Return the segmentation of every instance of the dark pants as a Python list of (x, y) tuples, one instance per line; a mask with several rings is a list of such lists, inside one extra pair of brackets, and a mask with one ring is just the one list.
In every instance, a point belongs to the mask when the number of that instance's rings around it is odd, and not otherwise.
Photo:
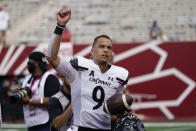
[(83, 127), (79, 127), (78, 130), (79, 131), (110, 131), (112, 130), (107, 130), (99, 129), (95, 129)]
[(29, 126), (28, 131), (50, 131), (50, 125), (48, 121), (46, 124), (38, 125), (39, 126), (30, 127)]
[(35, 128), (37, 129), (33, 128), (28, 128), (28, 131), (50, 131), (50, 129), (48, 128)]

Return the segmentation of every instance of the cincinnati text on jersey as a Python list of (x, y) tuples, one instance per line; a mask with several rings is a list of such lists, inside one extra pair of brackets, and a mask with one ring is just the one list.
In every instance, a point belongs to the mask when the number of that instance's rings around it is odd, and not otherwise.
[(89, 81), (91, 81), (95, 83), (95, 84), (99, 84), (98, 83), (103, 85), (110, 86), (111, 84), (112, 83), (102, 80), (99, 78), (90, 77)]

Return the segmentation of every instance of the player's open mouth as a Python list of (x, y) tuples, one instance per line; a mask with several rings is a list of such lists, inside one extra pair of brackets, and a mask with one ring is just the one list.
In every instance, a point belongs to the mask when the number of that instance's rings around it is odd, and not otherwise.
[(104, 59), (108, 59), (108, 55), (107, 54), (103, 54), (102, 56)]

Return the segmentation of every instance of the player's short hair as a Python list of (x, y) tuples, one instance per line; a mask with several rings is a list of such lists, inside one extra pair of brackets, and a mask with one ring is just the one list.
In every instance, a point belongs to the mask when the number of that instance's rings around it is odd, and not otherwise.
[(96, 43), (99, 38), (104, 38), (108, 39), (112, 42), (111, 38), (107, 35), (103, 34), (104, 35), (100, 35), (96, 37), (95, 37), (94, 41), (92, 45), (92, 47), (93, 49)]

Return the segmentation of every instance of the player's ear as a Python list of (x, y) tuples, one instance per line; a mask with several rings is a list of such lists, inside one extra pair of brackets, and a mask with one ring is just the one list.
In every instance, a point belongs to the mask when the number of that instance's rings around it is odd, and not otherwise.
[(94, 49), (92, 47), (91, 52), (91, 56), (93, 56)]

